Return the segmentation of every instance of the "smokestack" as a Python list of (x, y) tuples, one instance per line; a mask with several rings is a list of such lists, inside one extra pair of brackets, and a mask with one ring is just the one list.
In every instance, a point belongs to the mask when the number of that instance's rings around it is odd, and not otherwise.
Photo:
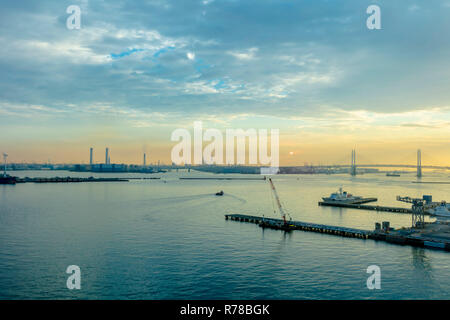
[(106, 148), (105, 155), (105, 164), (109, 164), (109, 148)]
[(93, 165), (93, 149), (91, 146), (90, 151), (90, 165)]

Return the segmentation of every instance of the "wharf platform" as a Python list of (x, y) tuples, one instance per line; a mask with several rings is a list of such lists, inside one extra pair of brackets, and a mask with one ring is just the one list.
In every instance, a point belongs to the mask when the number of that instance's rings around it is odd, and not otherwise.
[(355, 237), (360, 238), (367, 239), (370, 231), (351, 228), (325, 225), (321, 224), (310, 223), (298, 221), (288, 221), (288, 227), (286, 228), (282, 219), (269, 218), (236, 214), (231, 214), (229, 215), (225, 215), (226, 220), (231, 219), (229, 220), (244, 222), (248, 222), (260, 225), (260, 226), (275, 229), (282, 229), (288, 231), (293, 230), (300, 230), (313, 232), (326, 233), (348, 237)]
[(345, 227), (320, 224), (297, 221), (289, 221), (285, 225), (283, 219), (270, 218), (239, 214), (227, 214), (224, 219), (229, 220), (256, 224), (263, 228), (282, 230), (289, 232), (297, 230), (320, 233), (337, 236), (388, 242), (389, 243), (400, 245), (406, 245), (418, 247), (424, 247), (443, 250), (450, 251), (450, 224), (434, 223), (426, 223), (423, 229), (409, 228), (404, 228), (396, 230), (393, 229), (388, 231), (382, 230), (378, 230), (372, 231)]
[(48, 177), (25, 178), (16, 178), (16, 183), (72, 183), (95, 182), (127, 182), (130, 180), (119, 178), (95, 178), (91, 177), (87, 178), (75, 177), (54, 177), (46, 178)]
[[(320, 206), (328, 206), (337, 207), (366, 210), (377, 211), (379, 211), (397, 213), (411, 214), (412, 210), (408, 208), (396, 207), (385, 206), (373, 205), (367, 205), (352, 203), (336, 203), (320, 201), (318, 204)], [(426, 216), (429, 213), (425, 213)]]
[(179, 180), (266, 180), (266, 177), (250, 178), (229, 177), (180, 177)]

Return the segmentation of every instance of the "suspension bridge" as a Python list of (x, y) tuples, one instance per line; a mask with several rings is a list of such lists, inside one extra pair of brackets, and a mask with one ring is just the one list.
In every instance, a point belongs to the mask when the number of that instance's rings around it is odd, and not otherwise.
[(417, 150), (417, 164), (379, 164), (375, 163), (373, 164), (369, 164), (365, 163), (357, 164), (356, 157), (356, 151), (354, 148), (351, 152), (351, 162), (348, 164), (321, 165), (310, 166), (312, 167), (317, 168), (349, 168), (350, 175), (355, 176), (357, 173), (357, 168), (415, 168), (417, 177), (421, 178), (423, 174), (422, 171), (424, 169), (433, 169), (450, 170), (450, 166), (426, 165), (422, 165), (422, 153), (421, 149)]

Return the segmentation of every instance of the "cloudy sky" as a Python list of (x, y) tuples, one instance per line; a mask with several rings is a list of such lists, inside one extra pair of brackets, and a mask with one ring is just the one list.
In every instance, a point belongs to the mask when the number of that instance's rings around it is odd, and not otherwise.
[[(140, 163), (143, 151), (150, 153), (150, 160), (170, 162), (171, 132), (177, 128), (192, 128), (194, 121), (202, 121), (205, 128), (280, 128), (281, 164), (334, 163), (349, 161), (351, 148), (357, 148), (361, 159), (378, 163), (414, 163), (416, 149), (423, 149), (424, 164), (450, 164), (450, 0), (391, 0), (387, 1), (347, 0), (156, 0), (143, 1), (107, 0), (32, 1), (3, 0), (0, 5), (0, 151), (10, 153), (10, 161), (88, 162), (89, 147), (95, 147), (96, 162), (103, 161), (104, 147), (110, 146), (112, 162)], [(375, 3), (381, 7), (381, 30), (370, 30), (366, 27), (367, 7)], [(66, 27), (67, 9), (71, 4), (81, 7), (81, 30), (71, 30)]]

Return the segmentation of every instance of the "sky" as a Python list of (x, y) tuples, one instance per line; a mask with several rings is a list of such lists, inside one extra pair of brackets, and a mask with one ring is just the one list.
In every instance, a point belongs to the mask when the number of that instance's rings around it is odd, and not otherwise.
[[(112, 163), (142, 163), (142, 152), (147, 152), (148, 162), (170, 162), (170, 152), (175, 143), (169, 139), (176, 128), (192, 130), (194, 121), (202, 121), (205, 128), (214, 128), (224, 131), (229, 128), (280, 129), (280, 165), (327, 164), (350, 162), (351, 149), (356, 148), (361, 161), (367, 163), (415, 163), (416, 149), (422, 149), (423, 164), (450, 165), (450, 0), (391, 0), (387, 1), (345, 0), (171, 0), (137, 1), (115, 0), (23, 1), (3, 0), (0, 5), (0, 152), (7, 152), (11, 162), (47, 162), (85, 163), (89, 161), (89, 148), (93, 146), (95, 163), (104, 161), (104, 148), (109, 146)], [(369, 30), (366, 25), (368, 5), (377, 4), (381, 10), (381, 30)], [(81, 29), (68, 29), (66, 24), (70, 4), (81, 7)]]

